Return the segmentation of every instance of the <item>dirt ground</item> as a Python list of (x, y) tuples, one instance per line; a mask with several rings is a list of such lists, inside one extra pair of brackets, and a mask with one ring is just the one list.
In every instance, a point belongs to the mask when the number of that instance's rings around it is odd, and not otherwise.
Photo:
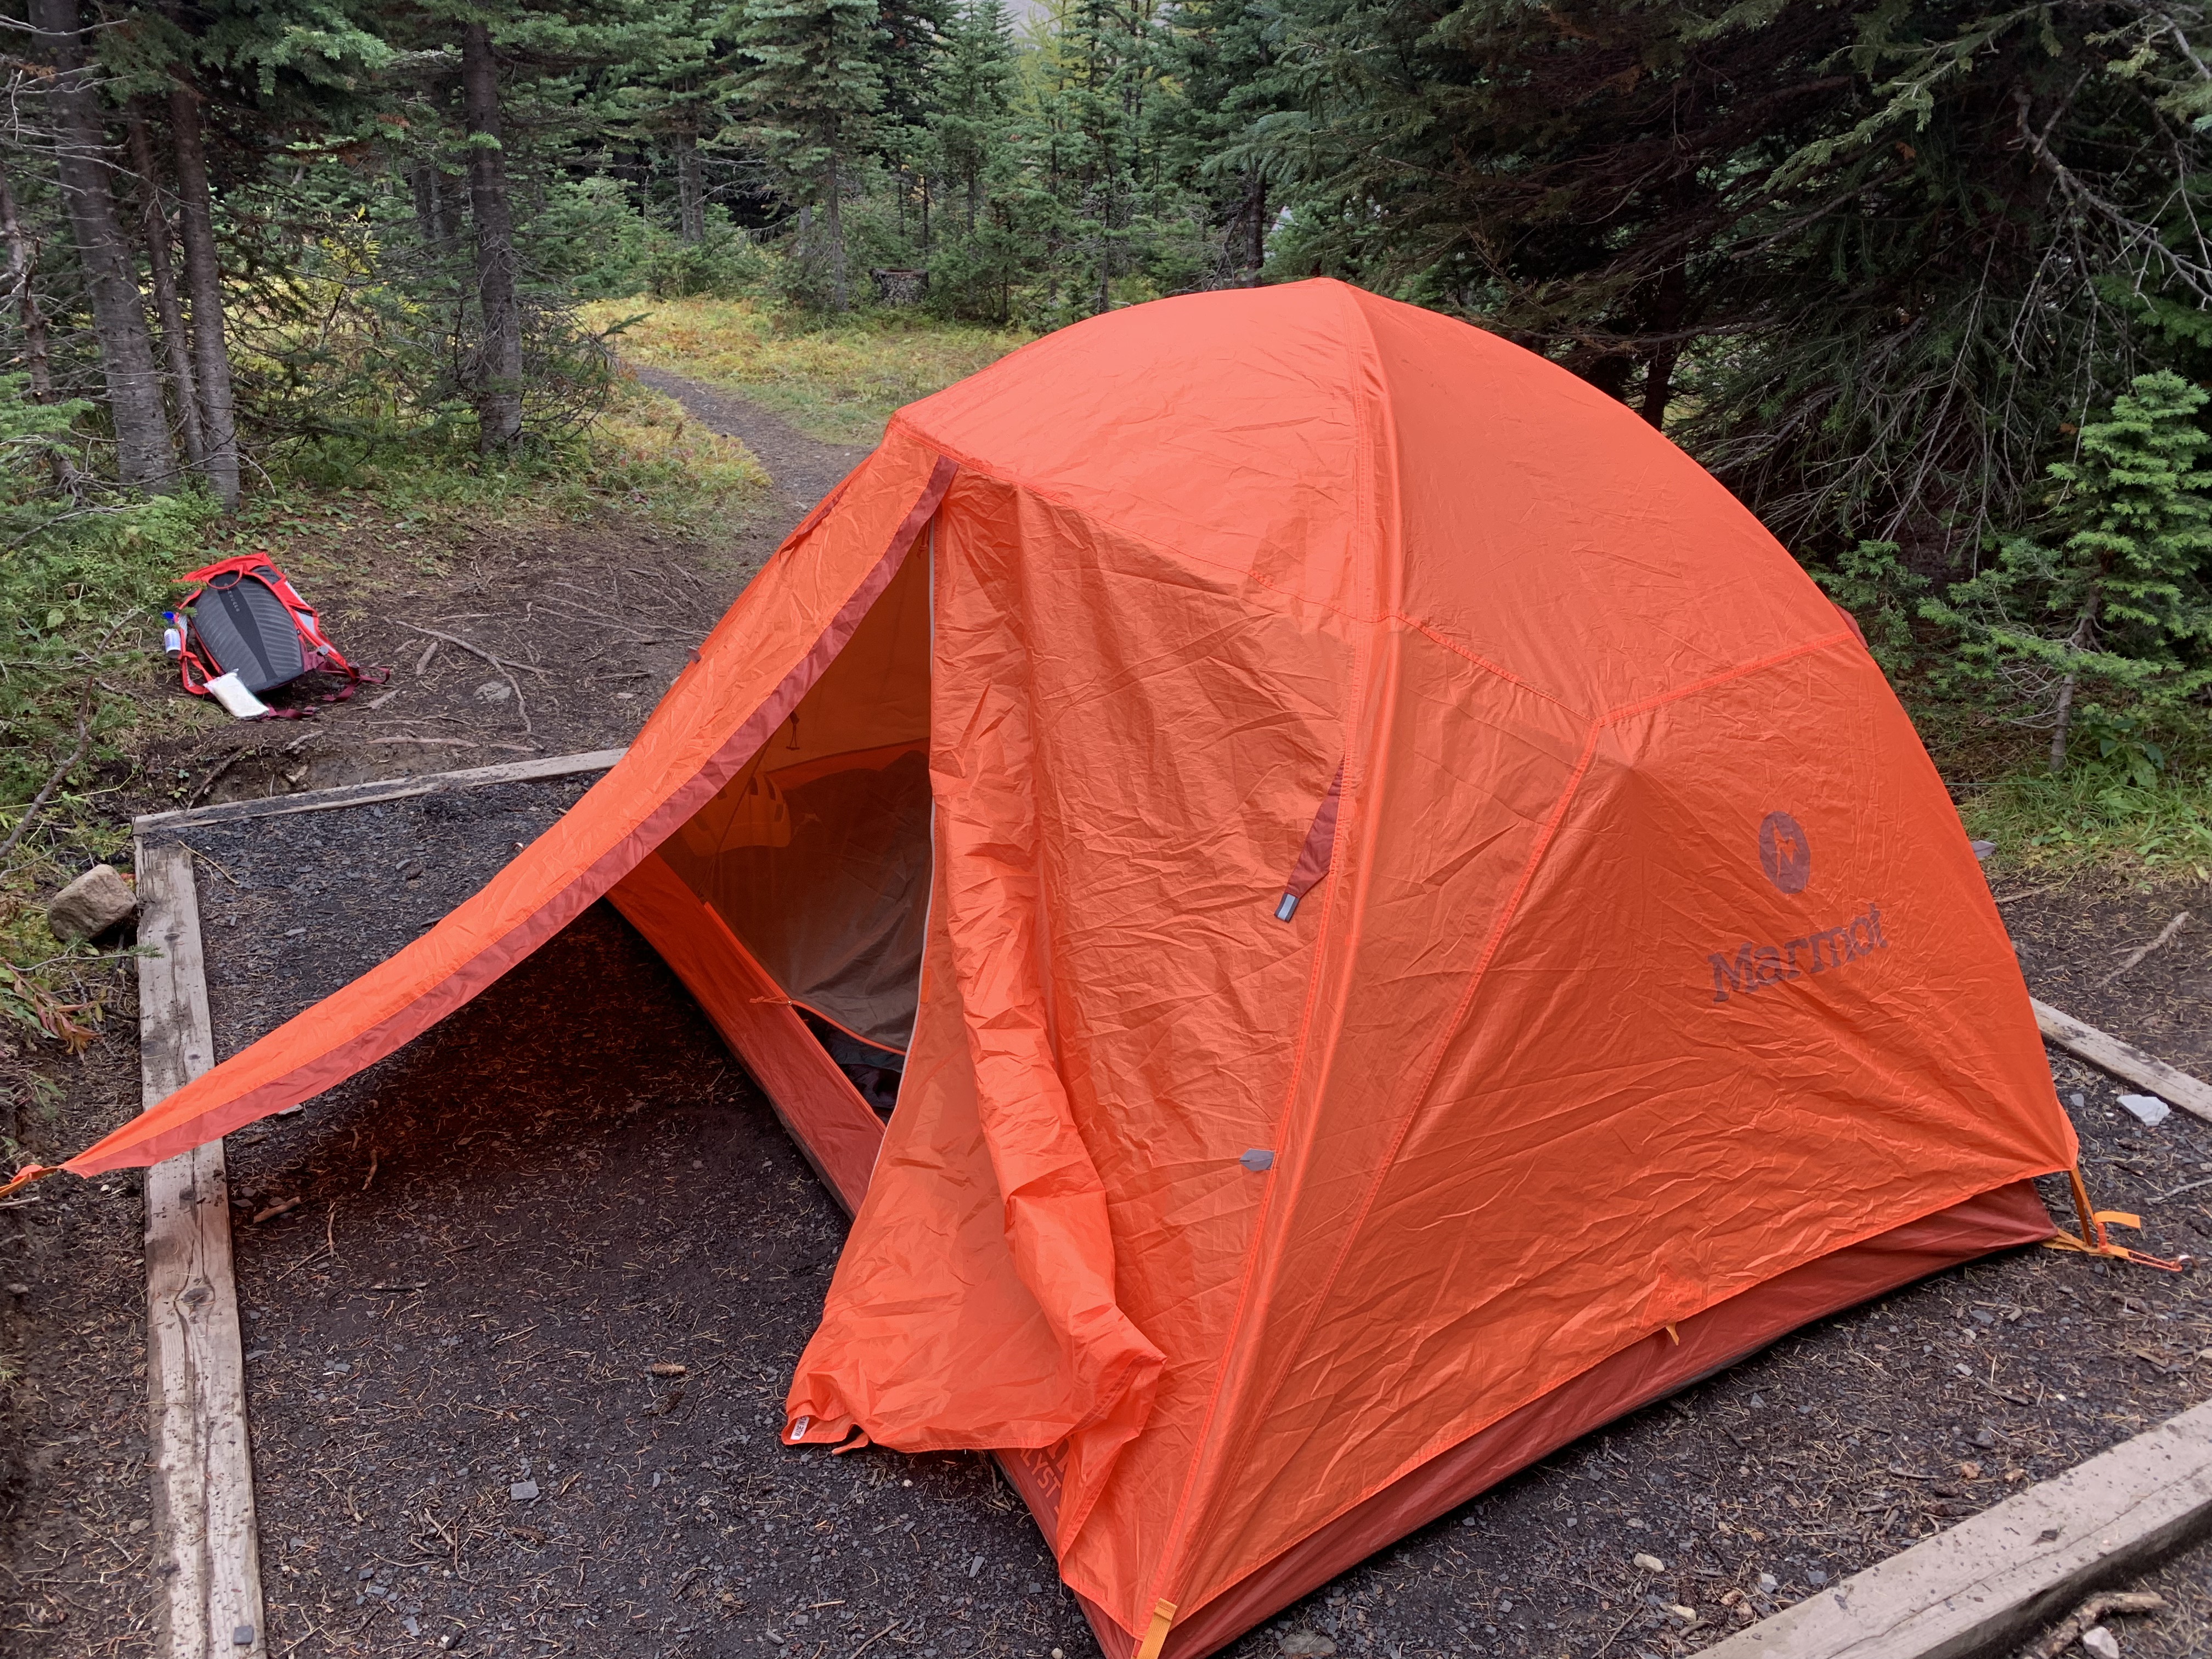
[[(652, 952), (603, 905), (472, 1004), (389, 1060), (301, 1109), (230, 1138), (272, 1654), (783, 1655), (799, 1659), (1096, 1652), (1024, 1510), (981, 1459), (789, 1451), (774, 1441), (784, 1384), (816, 1318), (844, 1222), (738, 1067)], [(1686, 1652), (2197, 1402), (2212, 1382), (2212, 1318), (2199, 1271), (2174, 1275), (2031, 1249), (1950, 1273), (1803, 1331), (1746, 1364), (1579, 1443), (1358, 1568), (1231, 1650), (1242, 1659), (1299, 1648), (1376, 1656), (1670, 1656)], [(6, 1650), (31, 1656), (146, 1653), (150, 1607), (137, 1179), (48, 1182), (0, 1213), (0, 1356), (12, 1367), (0, 1512)], [(587, 781), (561, 781), (191, 831), (219, 1043), (229, 1052), (411, 939), (558, 813)], [(2203, 1072), (2208, 931), (2190, 929), (2107, 987), (2096, 981), (2204, 892), (2086, 881), (2020, 897), (1996, 884), (2039, 995)], [(613, 586), (605, 546), (572, 550), (635, 641), (599, 626), (597, 670), (638, 676), (626, 701), (512, 614), (468, 617), (477, 644), (549, 668), (522, 686), (547, 751), (622, 741), (708, 623), (744, 562), (700, 570), (682, 623), (641, 610), (667, 583)], [(2210, 1126), (2178, 1114), (2148, 1129), (2117, 1108), (2113, 1080), (2053, 1056), (2098, 1203), (2145, 1214), (2144, 1250), (2212, 1255)], [(65, 1151), (137, 1109), (128, 994), (92, 1051), (40, 1071), (66, 1086), (34, 1150)], [(492, 673), (435, 660), (418, 686), (421, 729), (507, 742), (520, 710), (474, 697)], [(487, 552), (483, 589), (441, 613), (466, 617), (530, 586), (532, 548)], [(303, 787), (346, 780), (337, 743)], [(509, 758), (430, 751), (413, 770)], [(348, 708), (321, 730), (378, 735)]]

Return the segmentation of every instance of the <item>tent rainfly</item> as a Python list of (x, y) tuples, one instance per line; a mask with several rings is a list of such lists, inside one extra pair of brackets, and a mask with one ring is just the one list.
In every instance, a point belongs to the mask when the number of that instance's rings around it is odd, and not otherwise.
[[(894, 417), (880, 447), (797, 529), (706, 641), (617, 768), (478, 893), (402, 952), (129, 1122), (65, 1167), (82, 1175), (163, 1158), (332, 1086), (449, 1014), (604, 896), (661, 952), (746, 1063), (854, 1223), (787, 1403), (788, 1442), (996, 1452), (1028, 1500), (1111, 1659), (1198, 1659), (1373, 1551), (1583, 1433), (1828, 1314), (1944, 1267), (2054, 1233), (2030, 1179), (2075, 1161), (2014, 957), (1945, 789), (1853, 626), (1726, 490), (1625, 407), (1545, 361), (1457, 321), (1320, 281), (1157, 301), (1065, 329)], [(829, 1049), (902, 1073), (887, 1127)]]

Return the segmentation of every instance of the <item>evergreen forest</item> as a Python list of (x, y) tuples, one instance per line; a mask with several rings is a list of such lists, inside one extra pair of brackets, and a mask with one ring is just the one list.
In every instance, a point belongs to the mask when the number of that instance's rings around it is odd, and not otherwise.
[(207, 533), (262, 491), (337, 478), (395, 446), (477, 478), (560, 464), (617, 398), (627, 335), (660, 305), (727, 300), (782, 337), (885, 341), (969, 329), (1016, 340), (1164, 295), (1330, 275), (1497, 331), (1616, 396), (1721, 477), (1854, 615), (1940, 752), (2046, 823), (2090, 812), (2161, 827), (2137, 847), (2212, 860), (2204, 812), (2212, 688), (2212, 22), (2191, 0), (9, 0), (0, 10), (8, 83), (0, 155), (0, 601), (6, 608), (6, 826), (58, 763), (106, 742), (88, 668), (145, 646), (136, 622)]

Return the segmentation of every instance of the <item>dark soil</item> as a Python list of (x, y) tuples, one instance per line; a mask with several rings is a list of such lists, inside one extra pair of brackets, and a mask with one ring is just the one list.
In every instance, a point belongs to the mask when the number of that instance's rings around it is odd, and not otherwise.
[[(2095, 874), (2057, 884), (2032, 877), (1996, 876), (1992, 884), (2033, 995), (2199, 1078), (2212, 1074), (2212, 886), (2197, 880), (2154, 883)], [(2189, 916), (2166, 944), (2125, 967), (2135, 949), (2154, 942), (2177, 915)]]
[[(856, 1656), (1082, 1655), (1096, 1650), (1024, 1511), (982, 1459), (791, 1451), (774, 1443), (785, 1382), (815, 1322), (844, 1224), (757, 1093), (653, 954), (603, 905), (433, 1033), (301, 1110), (230, 1138), (272, 1654), (460, 1653)], [(1346, 1655), (1674, 1656), (1832, 1582), (2196, 1402), (2212, 1377), (2212, 1320), (2200, 1279), (2033, 1249), (1951, 1273), (1800, 1333), (1727, 1374), (1592, 1437), (1353, 1571), (1231, 1651), (1255, 1659), (1294, 1630), (1326, 1635)], [(0, 1302), (0, 1352), (25, 1373), (7, 1395), (15, 1438), (0, 1517), (12, 1653), (143, 1653), (148, 1607), (140, 1229), (136, 1178), (45, 1185), (0, 1218), (0, 1269), (28, 1288)], [(192, 831), (217, 1036), (228, 1053), (416, 936), (574, 799), (583, 781), (501, 788)], [(2202, 980), (2165, 986), (2171, 946), (2116, 982), (2103, 1008), (2075, 994), (2186, 902), (2087, 886), (2006, 904), (2048, 1000), (2185, 1062), (2189, 1051), (2147, 1021), (2203, 1019)], [(2054, 1056), (2100, 1205), (2144, 1212), (2147, 1251), (2211, 1253), (2210, 1127), (2179, 1114), (2148, 1130), (2118, 1110), (2113, 1080)], [(127, 1005), (82, 1062), (38, 1151), (81, 1144), (137, 1104)], [(544, 732), (584, 749), (629, 732), (550, 651)], [(506, 757), (441, 755), (422, 769)]]
[[(797, 517), (797, 508), (780, 498), (704, 540), (678, 536), (618, 510), (584, 522), (459, 530), (405, 524), (367, 500), (348, 502), (345, 519), (264, 526), (262, 543), (300, 579), (341, 645), (357, 662), (393, 665), (392, 681), (299, 723), (234, 724), (198, 708), (131, 767), (114, 767), (98, 795), (124, 827), (133, 812), (605, 747), (626, 742), (694, 646)], [(77, 1655), (144, 1653), (151, 1638), (150, 1497), (146, 1472), (141, 1179), (128, 1171), (88, 1186), (64, 1179), (32, 1190), (0, 1206), (0, 1650)], [(128, 960), (97, 964), (83, 975), (78, 998), (106, 1007), (89, 1048), (73, 1058), (0, 1030), (0, 1127), (32, 1158), (58, 1162), (139, 1109), (133, 970)], [(692, 413), (716, 430), (745, 429), (809, 477), (841, 475), (855, 456), (810, 441), (730, 398)], [(285, 971), (305, 985), (335, 986), (375, 956), (348, 955), (326, 913), (308, 902), (293, 920)], [(295, 871), (303, 894), (334, 882), (347, 858), (342, 846), (300, 842), (328, 866)], [(430, 639), (402, 622), (453, 634), (519, 665), (507, 672), (451, 643), (424, 661)], [(489, 870), (447, 885), (453, 866), (432, 859), (416, 885), (447, 902)], [(170, 683), (149, 678), (143, 694), (161, 706), (185, 701)], [(202, 862), (203, 892), (228, 879)]]

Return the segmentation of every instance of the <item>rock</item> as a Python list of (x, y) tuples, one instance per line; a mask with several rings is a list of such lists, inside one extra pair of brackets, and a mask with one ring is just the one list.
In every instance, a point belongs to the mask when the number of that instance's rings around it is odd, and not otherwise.
[(1778, 1580), (1771, 1573), (1762, 1572), (1758, 1576), (1757, 1582), (1759, 1589), (1763, 1592), (1771, 1593), (1778, 1588)]
[(509, 700), (514, 695), (513, 689), (506, 681), (495, 679), (487, 681), (476, 687), (473, 694), (478, 701), (489, 704), (499, 704)]
[(537, 1499), (539, 1495), (539, 1487), (534, 1480), (525, 1480), (510, 1484), (510, 1496), (513, 1500), (525, 1502)]
[(1682, 1621), (1686, 1626), (1695, 1626), (1700, 1620), (1700, 1616), (1694, 1607), (1683, 1604), (1669, 1604), (1664, 1608), (1667, 1612)]
[(2120, 1649), (2116, 1638), (2108, 1628), (2100, 1625), (2094, 1626), (2083, 1632), (2079, 1639), (2081, 1648), (2101, 1659), (2119, 1659)]
[(1665, 1564), (1662, 1559), (1648, 1553), (1639, 1553), (1633, 1556), (1632, 1564), (1638, 1568), (1644, 1571), (1656, 1574), (1665, 1571)]
[(1302, 1629), (1283, 1636), (1279, 1650), (1286, 1659), (1327, 1659), (1337, 1652), (1336, 1644), (1331, 1638), (1310, 1629)]
[(69, 884), (52, 900), (47, 911), (48, 926), (57, 938), (71, 941), (92, 938), (130, 918), (136, 911), (136, 899), (130, 884), (112, 866), (100, 863)]
[(1978, 839), (1969, 841), (1970, 849), (1978, 861), (1986, 860), (1996, 849), (1996, 842)]

